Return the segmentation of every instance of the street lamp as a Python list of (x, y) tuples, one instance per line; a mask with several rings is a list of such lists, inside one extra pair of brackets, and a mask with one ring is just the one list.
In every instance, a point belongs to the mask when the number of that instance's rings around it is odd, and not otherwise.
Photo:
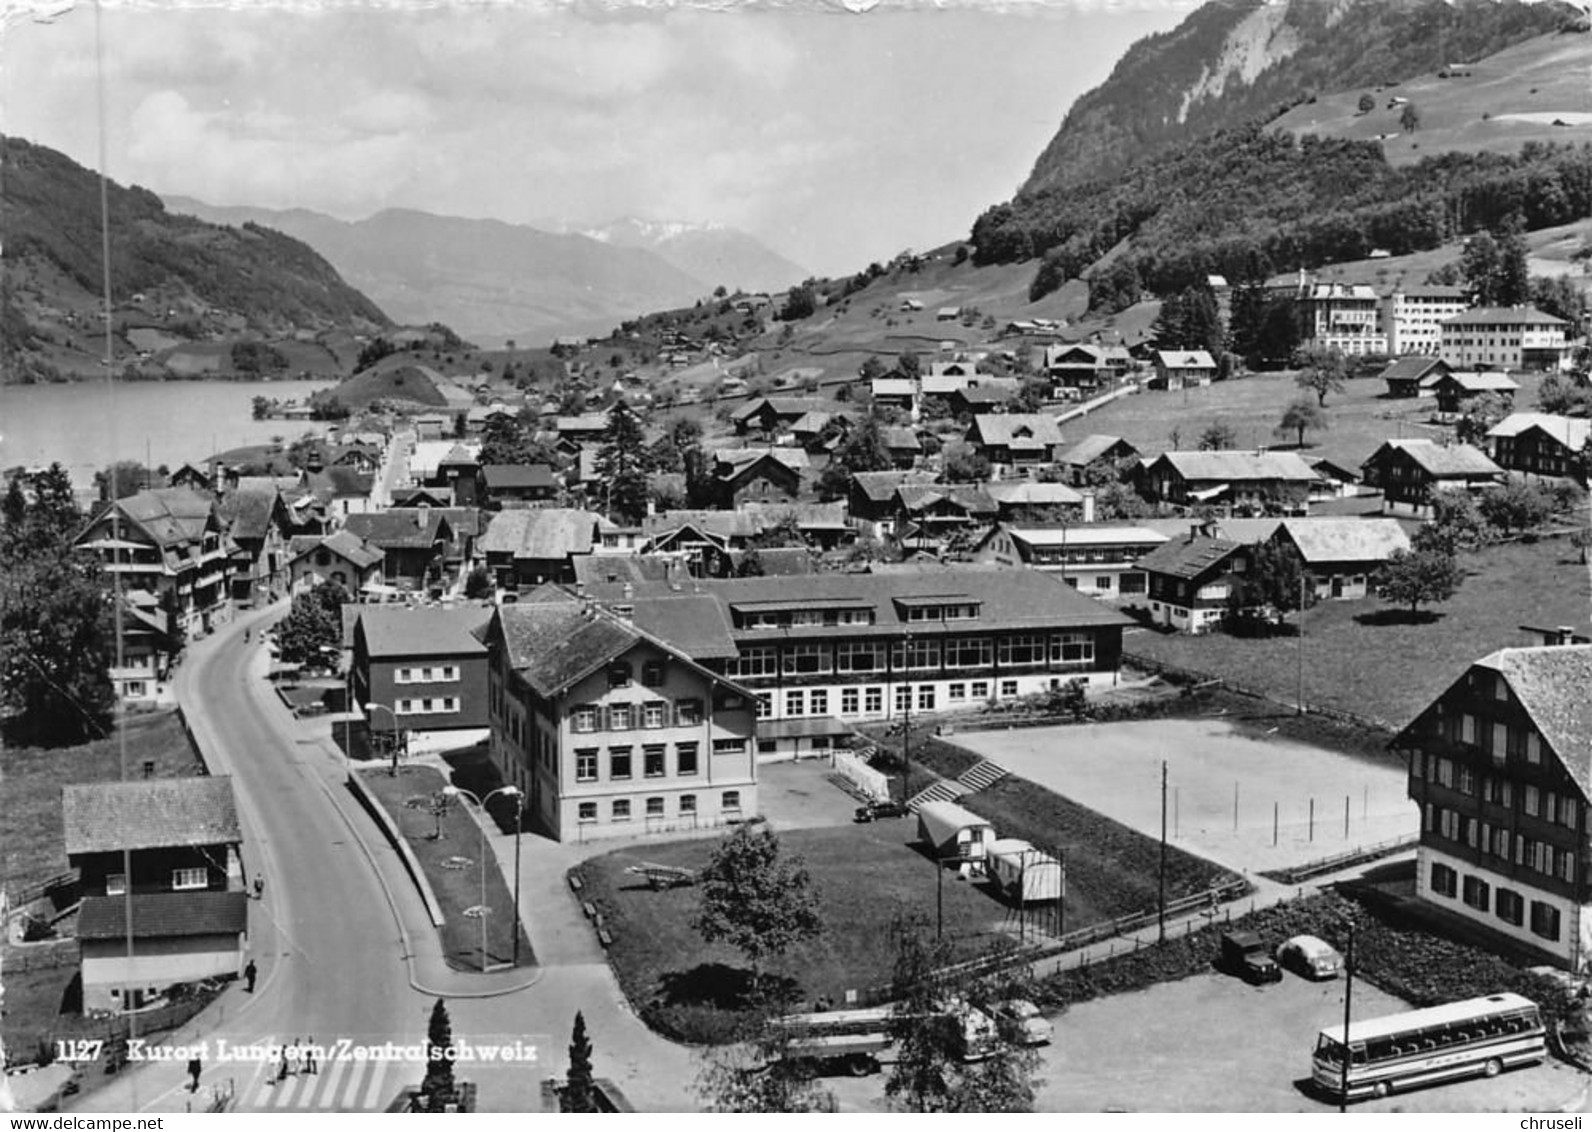
[(397, 772), (399, 753), (399, 744), (403, 737), (400, 723), (393, 709), (384, 704), (373, 702), (368, 702), (363, 705), (367, 712), (385, 711), (392, 717), (394, 729), (394, 742), (391, 765), (389, 771), (389, 775), (395, 777)]
[[(499, 794), (517, 799), (516, 844), (516, 860), (513, 922), (511, 927), (514, 944), (514, 964), (518, 959), (519, 915), (519, 810), (523, 805), (523, 794), (517, 786), (511, 784), (492, 790), (483, 799), (467, 789), (452, 785), (444, 786), (442, 793), (447, 797), (465, 796), (473, 800), (482, 811), (482, 817), (486, 817), (486, 803)], [(481, 971), (486, 972), (488, 959), (487, 944), (486, 862), (487, 849), (485, 821), (479, 824), (480, 836), (480, 891), (479, 914), (481, 925)]]

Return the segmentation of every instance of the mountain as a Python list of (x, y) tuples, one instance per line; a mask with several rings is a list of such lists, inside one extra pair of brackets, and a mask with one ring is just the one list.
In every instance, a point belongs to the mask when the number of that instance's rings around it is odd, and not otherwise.
[(1129, 48), (1106, 81), (1076, 100), (1018, 195), (1103, 179), (1169, 146), (1217, 130), (1273, 117), (1324, 92), (1378, 87), (1470, 62), (1584, 18), (1577, 8), (1556, 0), (1528, 3), (1521, 0), (1211, 0), (1169, 32), (1146, 37)]
[(645, 248), (691, 276), (713, 286), (723, 285), (730, 291), (772, 291), (787, 288), (808, 277), (812, 273), (776, 253), (747, 233), (720, 225), (649, 221), (627, 217), (598, 228), (582, 230), (584, 235), (617, 247)]
[(471, 341), (513, 340), (536, 345), (561, 333), (605, 333), (640, 311), (686, 304), (707, 294), (713, 286), (642, 247), (623, 246), (574, 233), (554, 233), (498, 221), (447, 217), (414, 210), (387, 210), (351, 223), (311, 211), (212, 206), (189, 198), (169, 197), (168, 206), (221, 224), (253, 223), (283, 231), (316, 248), (349, 280), (377, 299), (396, 318), (407, 323), (443, 322)]
[[(111, 284), (120, 308), (133, 301), (144, 313), (117, 314), (118, 330), (130, 317), (151, 328), (169, 323), (178, 337), (189, 339), (222, 332), (271, 337), (335, 330), (370, 330), (390, 325), (389, 317), (308, 246), (281, 233), (255, 227), (225, 228), (168, 212), (158, 197), (146, 188), (107, 183), (111, 246)], [(0, 230), (5, 233), (4, 284), (0, 308), (0, 352), (8, 381), (73, 372), (85, 356), (91, 366), (100, 346), (92, 341), (102, 294), (100, 176), (50, 148), (16, 138), (0, 137), (6, 179), (0, 201)]]

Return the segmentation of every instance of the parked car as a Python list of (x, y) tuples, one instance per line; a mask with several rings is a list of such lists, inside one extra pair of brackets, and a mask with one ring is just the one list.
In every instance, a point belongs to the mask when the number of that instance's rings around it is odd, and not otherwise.
[(1042, 1015), (1035, 1004), (1025, 999), (1011, 999), (994, 1006), (991, 1011), (1001, 1033), (1007, 1040), (1023, 1046), (1037, 1046), (1052, 1042), (1054, 1032), (1052, 1023)]
[(1308, 979), (1335, 979), (1344, 968), (1343, 957), (1329, 944), (1317, 937), (1309, 935), (1299, 935), (1286, 940), (1277, 950), (1276, 957), (1279, 964)]
[(908, 810), (904, 804), (893, 800), (879, 800), (875, 799), (856, 808), (854, 815), (854, 822), (865, 823), (884, 818), (895, 818), (907, 816)]
[(1277, 982), (1282, 979), (1282, 971), (1271, 955), (1268, 947), (1258, 934), (1248, 931), (1233, 931), (1222, 935), (1219, 963), (1223, 969), (1254, 984)]

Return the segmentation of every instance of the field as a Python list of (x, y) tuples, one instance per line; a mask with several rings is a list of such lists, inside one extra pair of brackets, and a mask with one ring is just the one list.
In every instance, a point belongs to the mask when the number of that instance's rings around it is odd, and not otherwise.
[[(445, 919), (441, 932), (444, 956), (450, 965), (463, 970), (481, 970), (482, 953), (481, 921), (465, 912), (481, 905), (481, 853), (491, 854), (467, 798), (450, 802), (439, 823), (426, 802), (448, 784), (442, 773), (430, 766), (403, 766), (395, 777), (382, 770), (361, 772), (361, 781), (380, 801), (413, 850), (441, 906)], [(519, 935), (520, 966), (534, 965), (535, 958), (528, 940), (513, 918), (514, 899), (494, 859), (488, 860), (485, 872), (485, 902), (488, 909), (486, 943), (489, 966), (512, 963), (515, 933)]]
[[(1572, 625), (1584, 633), (1592, 600), (1588, 571), (1566, 539), (1554, 538), (1538, 542), (1498, 545), (1461, 555), (1468, 576), (1453, 599), (1430, 609), (1433, 616), (1407, 620), (1401, 612), (1372, 599), (1320, 603), (1307, 613), (1304, 649), (1306, 701), (1369, 717), (1400, 729), (1473, 662), (1497, 648), (1532, 644), (1519, 627)], [(1297, 638), (1243, 639), (1217, 634), (1194, 637), (1143, 630), (1124, 635), (1124, 650), (1192, 670), (1223, 676), (1291, 702), (1296, 694)]]
[[(1450, 151), (1517, 153), (1526, 141), (1580, 144), (1588, 140), (1592, 95), (1585, 78), (1587, 39), (1584, 33), (1537, 37), (1474, 63), (1464, 60), (1466, 75), (1444, 79), (1434, 73), (1371, 92), (1378, 102), (1374, 110), (1361, 116), (1356, 106), (1364, 89), (1327, 94), (1294, 108), (1272, 124), (1279, 130), (1372, 141), (1385, 134), (1384, 151), (1391, 164), (1412, 164), (1425, 155)], [(1398, 125), (1403, 106), (1388, 107), (1394, 96), (1408, 99), (1418, 108), (1421, 123), (1416, 131), (1405, 134)], [(1553, 126), (1555, 118), (1569, 125)]]

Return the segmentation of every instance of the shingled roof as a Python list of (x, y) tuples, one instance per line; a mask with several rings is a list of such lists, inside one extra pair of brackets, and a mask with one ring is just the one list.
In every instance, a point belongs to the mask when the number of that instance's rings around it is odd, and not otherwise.
[(1234, 553), (1243, 550), (1244, 544), (1227, 539), (1194, 536), (1171, 539), (1139, 559), (1138, 567), (1145, 571), (1188, 580), (1202, 576), (1226, 562)]
[(1408, 534), (1397, 520), (1389, 518), (1353, 518), (1322, 517), (1284, 520), (1281, 525), (1307, 565), (1318, 565), (1339, 562), (1387, 561), (1395, 550), (1408, 551), (1411, 546)]
[(1240, 482), (1258, 480), (1313, 481), (1319, 477), (1295, 452), (1229, 450), (1208, 451), (1170, 451), (1162, 453), (1152, 464), (1165, 461), (1186, 480), (1201, 481)]
[[(246, 931), (248, 896), (242, 892), (193, 891), (182, 892), (135, 894), (131, 897), (132, 933), (135, 939), (179, 938), (210, 935), (236, 935)], [(77, 937), (84, 941), (123, 940), (126, 932), (126, 896), (91, 896), (82, 901), (76, 929)]]
[(562, 508), (506, 510), (496, 515), (477, 545), (481, 553), (509, 553), (516, 558), (535, 559), (561, 559), (571, 555), (589, 554), (600, 540), (601, 517), (585, 510)]
[(1592, 799), (1592, 695), (1592, 646), (1559, 646), (1502, 649), (1477, 661), (1475, 666), (1494, 670), (1504, 677), (1510, 688), (1584, 795)]
[(440, 541), (449, 541), (451, 531), (439, 509), (423, 507), (419, 508), (395, 508), (386, 511), (350, 514), (346, 519), (344, 529), (367, 542), (385, 549), (428, 548)]
[(424, 607), (413, 608), (399, 605), (368, 605), (361, 608), (355, 638), (362, 634), (368, 655), (375, 659), (424, 656), (457, 656), (484, 655), (486, 650), (476, 633), (492, 619), (490, 606)]
[(1031, 447), (1036, 448), (1056, 446), (1062, 442), (1062, 434), (1055, 418), (1046, 414), (1010, 413), (1006, 414), (977, 414), (974, 419), (969, 438), (980, 444), (1012, 448)]
[(1502, 474), (1502, 470), (1480, 450), (1465, 444), (1443, 446), (1427, 438), (1398, 438), (1385, 441), (1383, 446), (1366, 462), (1373, 463), (1384, 450), (1400, 450), (1430, 475), (1436, 478)]
[(633, 619), (635, 624), (649, 634), (662, 640), (695, 660), (726, 659), (737, 656), (737, 649), (731, 636), (729, 621), (722, 605), (709, 594), (681, 593), (640, 598), (633, 602)]
[(61, 788), (66, 850), (69, 856), (91, 853), (237, 843), (241, 841), (235, 798), (229, 776), (69, 784)]
[(1082, 467), (1091, 464), (1118, 443), (1126, 443), (1122, 437), (1108, 434), (1093, 434), (1083, 438), (1059, 457), (1059, 463)]

